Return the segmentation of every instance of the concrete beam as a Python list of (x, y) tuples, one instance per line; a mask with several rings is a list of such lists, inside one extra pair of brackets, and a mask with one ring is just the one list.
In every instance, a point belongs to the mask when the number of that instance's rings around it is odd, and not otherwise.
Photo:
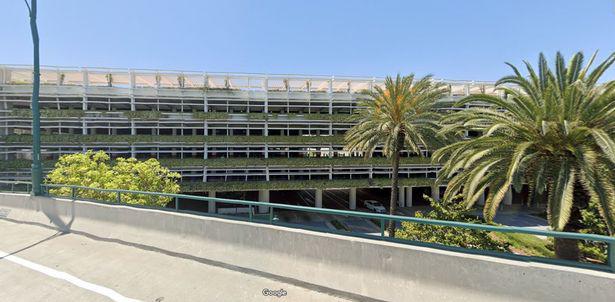
[(320, 208), (322, 208), (322, 196), (323, 190), (321, 189), (316, 189), (315, 192), (315, 207)]
[(356, 188), (350, 188), (349, 191), (349, 209), (354, 210), (356, 209)]
[[(208, 213), (216, 213), (216, 202), (214, 201), (208, 201)], [(209, 191), (208, 193), (208, 197), (216, 198), (216, 191)]]

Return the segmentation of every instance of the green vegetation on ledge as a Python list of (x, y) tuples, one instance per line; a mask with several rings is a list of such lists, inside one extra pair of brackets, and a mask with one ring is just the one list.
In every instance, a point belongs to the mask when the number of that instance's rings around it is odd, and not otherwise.
[[(42, 118), (56, 118), (75, 117), (79, 118), (85, 116), (85, 111), (81, 110), (73, 109), (41, 109), (40, 112)], [(10, 113), (11, 116), (27, 118), (32, 118), (32, 111), (29, 109), (13, 109)]]
[[(385, 158), (372, 158), (366, 159), (358, 157), (331, 157), (283, 158), (277, 158), (220, 158), (208, 159), (188, 158), (184, 159), (168, 158), (163, 158), (158, 160), (163, 166), (171, 168), (178, 167), (185, 167), (204, 166), (213, 168), (220, 167), (236, 167), (261, 166), (309, 167), (328, 166), (332, 165), (336, 166), (371, 165), (389, 165), (389, 159)], [(28, 169), (31, 165), (31, 160), (19, 159), (18, 160), (0, 161), (0, 169), (5, 170)], [(405, 157), (401, 159), (401, 165), (422, 164), (430, 164), (430, 158), (418, 157)], [(53, 160), (43, 161), (44, 168), (52, 168), (56, 161)]]
[(209, 112), (194, 112), (192, 115), (194, 119), (205, 120), (226, 120), (230, 118), (231, 114), (242, 114), (247, 116), (248, 120), (270, 120), (279, 119), (283, 116), (291, 120), (298, 119), (314, 120), (338, 122), (356, 122), (360, 117), (356, 114), (301, 114), (291, 113), (287, 114), (245, 113)]
[[(282, 181), (248, 181), (226, 182), (185, 182), (181, 183), (182, 192), (192, 192), (215, 191), (225, 192), (267, 189), (274, 190), (322, 189), (335, 188), (345, 188), (390, 187), (390, 179), (386, 178), (378, 178), (376, 179), (350, 179), (328, 180), (304, 180)], [(405, 186), (430, 186), (434, 183), (434, 179), (420, 178), (405, 178), (400, 180), (400, 185)]]
[[(359, 121), (360, 116), (357, 114), (299, 114), (295, 113), (283, 114), (272, 113), (268, 114), (262, 113), (237, 113), (215, 112), (192, 112), (192, 118), (199, 120), (227, 120), (231, 118), (231, 114), (243, 115), (247, 116), (248, 120), (274, 120), (284, 117), (291, 120), (302, 119), (308, 120), (329, 121), (340, 123), (347, 123)], [(67, 118), (74, 117), (78, 118), (85, 117), (87, 111), (76, 109), (41, 109), (41, 118)], [(160, 111), (114, 111), (121, 112), (127, 119), (158, 120), (162, 118), (164, 112)], [(11, 116), (26, 118), (31, 118), (31, 109), (12, 109), (10, 113)]]
[[(94, 143), (137, 143), (166, 142), (171, 143), (175, 142), (180, 143), (224, 143), (228, 142), (247, 143), (284, 143), (315, 144), (335, 144), (343, 141), (343, 136), (214, 136), (192, 135), (183, 136), (171, 135), (92, 135), (70, 134), (60, 134), (52, 135), (46, 134), (41, 136), (42, 143), (51, 144), (71, 144)], [(6, 143), (25, 143), (29, 144), (33, 141), (31, 135), (10, 135), (2, 137)]]

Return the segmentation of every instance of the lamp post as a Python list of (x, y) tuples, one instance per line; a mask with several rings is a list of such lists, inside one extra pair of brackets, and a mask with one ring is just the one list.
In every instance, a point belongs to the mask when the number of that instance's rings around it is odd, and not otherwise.
[(37, 0), (32, 0), (30, 5), (27, 0), (24, 0), (28, 8), (30, 21), (30, 25), (33, 43), (33, 83), (31, 104), (32, 110), (32, 165), (31, 169), (32, 183), (32, 190), (31, 195), (36, 196), (41, 195), (42, 170), (41, 159), (40, 124), (39, 92), (40, 80), (39, 46), (39, 38), (36, 20), (37, 12)]

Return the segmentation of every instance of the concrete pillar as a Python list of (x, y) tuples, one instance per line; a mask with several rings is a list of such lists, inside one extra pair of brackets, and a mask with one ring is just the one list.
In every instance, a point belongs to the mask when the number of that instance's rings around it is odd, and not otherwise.
[(349, 193), (349, 209), (354, 210), (356, 209), (356, 188), (350, 188)]
[[(270, 194), (269, 190), (259, 190), (258, 195), (258, 201), (261, 202), (269, 203), (270, 201)], [(267, 213), (269, 209), (269, 207), (265, 206), (259, 206), (258, 211), (258, 213)]]
[(478, 202), (477, 200), (478, 205), (484, 205), (485, 203), (485, 193), (483, 192), (479, 197)]
[(333, 110), (332, 112), (333, 106), (333, 86), (334, 78), (332, 75), (331, 79), (328, 84), (329, 84), (328, 90), (329, 100), (329, 114), (333, 114)]
[(406, 207), (412, 207), (413, 205), (412, 196), (413, 186), (412, 188), (411, 186), (406, 188)]
[[(216, 202), (212, 201), (208, 201), (208, 213), (216, 213)], [(208, 197), (216, 198), (216, 192), (214, 191), (209, 191), (208, 193)]]
[(398, 195), (398, 207), (404, 207), (405, 205), (405, 191), (403, 186), (399, 186)]
[(435, 185), (431, 187), (431, 194), (433, 199), (437, 201), (441, 200), (440, 199), (440, 197), (439, 186), (435, 186)]
[[(263, 83), (263, 87), (265, 91), (264, 105), (263, 112), (266, 114), (270, 113), (269, 112), (268, 107), (269, 109), (268, 96), (268, 78), (265, 78)], [(268, 124), (269, 123), (265, 122), (265, 128), (264, 135), (267, 136), (268, 136)]]
[(503, 200), (504, 205), (512, 205), (512, 188), (509, 188), (509, 189), (506, 193)]
[(320, 208), (322, 208), (322, 196), (323, 190), (321, 189), (316, 189), (315, 192), (315, 207)]

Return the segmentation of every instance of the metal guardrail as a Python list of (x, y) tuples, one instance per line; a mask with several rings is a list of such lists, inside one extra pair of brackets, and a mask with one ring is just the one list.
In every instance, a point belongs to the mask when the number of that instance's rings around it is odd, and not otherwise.
[[(79, 199), (79, 190), (89, 190), (99, 192), (114, 193), (115, 200), (92, 200), (96, 202), (112, 203), (129, 206), (144, 207), (122, 203), (124, 194), (148, 195), (152, 196), (167, 197), (174, 201), (174, 208), (155, 208), (160, 209), (238, 220), (245, 220), (251, 222), (272, 224), (309, 229), (313, 228), (276, 221), (274, 214), (275, 210), (285, 210), (362, 218), (379, 221), (380, 235), (362, 233), (325, 230), (328, 232), (358, 237), (362, 237), (409, 244), (420, 245), (469, 253), (526, 261), (532, 261), (612, 272), (615, 273), (615, 237), (591, 234), (539, 230), (535, 229), (520, 227), (500, 226), (418, 218), (393, 215), (310, 207), (282, 204), (208, 197), (183, 194), (177, 194), (116, 189), (106, 189), (72, 185), (50, 184), (43, 184), (43, 193), (47, 196), (52, 196), (49, 189), (58, 188), (70, 188), (70, 196), (57, 196), (61, 197), (68, 197), (74, 200)], [(385, 236), (385, 227), (388, 221), (407, 222), (437, 226), (454, 227), (500, 233), (518, 233), (549, 237), (601, 242), (607, 244), (607, 260), (605, 264), (585, 263), (574, 261), (533, 256), (529, 256), (485, 250), (480, 250), (406, 240)], [(214, 214), (180, 209), (180, 203), (182, 199), (209, 202), (239, 205), (248, 207), (248, 217), (240, 217), (221, 214)], [(267, 219), (258, 218), (259, 214), (254, 214), (254, 210), (260, 208), (268, 209)], [(20, 182), (0, 181), (0, 189), (5, 184), (25, 185), (32, 185), (27, 182)]]
[(0, 192), (26, 193), (32, 192), (31, 191), (31, 186), (32, 186), (31, 182), (17, 181), (0, 181)]

